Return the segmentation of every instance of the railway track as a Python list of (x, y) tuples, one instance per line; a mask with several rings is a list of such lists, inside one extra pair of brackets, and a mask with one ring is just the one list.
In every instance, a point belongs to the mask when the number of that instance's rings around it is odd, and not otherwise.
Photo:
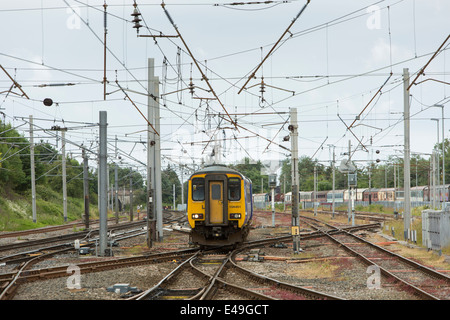
[[(181, 264), (165, 277), (155, 286), (146, 291), (131, 298), (133, 300), (185, 299), (190, 300), (219, 300), (222, 298), (231, 299), (260, 300), (276, 300), (280, 299), (299, 300), (340, 300), (338, 297), (303, 288), (260, 275), (239, 266), (235, 260), (240, 251), (248, 249), (247, 245), (223, 255), (219, 250), (219, 254), (205, 253), (199, 251)], [(191, 277), (196, 277), (198, 281), (186, 280)], [(266, 244), (275, 240), (271, 238)], [(196, 284), (193, 288), (192, 283)]]
[[(81, 263), (77, 264), (81, 273), (87, 273), (104, 271), (142, 265), (146, 264), (159, 263), (166, 261), (171, 261), (175, 259), (182, 259), (195, 253), (199, 249), (185, 249), (172, 252), (168, 252), (138, 256), (130, 258), (112, 258), (100, 261)], [(62, 277), (67, 277), (68, 265), (31, 270), (27, 270), (30, 264), (31, 263), (26, 264), (17, 272), (6, 273), (0, 274), (0, 289), (3, 289), (0, 294), (0, 300), (11, 299), (18, 286), (26, 282)]]
[[(159, 284), (132, 299), (175, 299), (198, 300), (244, 299), (248, 300), (253, 299), (263, 300), (286, 299), (290, 300), (299, 299), (338, 299), (342, 298), (300, 286), (293, 285), (244, 269), (239, 262), (246, 249), (262, 247), (281, 242), (291, 242), (293, 238), (289, 235), (274, 237), (268, 239), (248, 241), (242, 246), (232, 251), (201, 251), (197, 248), (150, 254), (128, 258), (108, 258), (98, 262), (76, 263), (82, 274), (165, 262), (173, 271), (161, 280)], [(0, 299), (12, 299), (17, 288), (23, 283), (59, 277), (68, 277), (67, 265), (54, 267), (31, 270), (32, 265), (55, 254), (50, 251), (47, 256), (43, 254), (34, 258), (29, 262), (24, 262), (13, 272), (0, 274)], [(379, 227), (379, 223), (375, 223), (353, 227), (347, 227), (340, 229), (323, 223), (314, 219), (308, 219), (310, 224), (315, 226), (316, 231), (301, 234), (303, 240), (318, 238), (333, 237), (333, 242), (343, 247), (349, 247), (348, 251), (352, 253), (362, 246), (355, 241), (353, 245), (351, 238), (343, 238), (354, 236), (350, 233), (358, 229)], [(440, 297), (436, 292), (430, 293), (438, 286), (448, 288), (446, 275), (443, 279), (434, 282), (428, 281), (428, 287), (416, 285), (417, 289), (406, 284), (406, 280), (402, 279), (402, 275), (409, 273), (407, 268), (392, 277), (401, 287), (410, 289), (421, 299), (446, 299), (445, 292)], [(366, 263), (372, 265), (382, 259), (378, 256)], [(381, 267), (392, 273), (391, 267)], [(374, 253), (365, 254), (373, 258)], [(389, 276), (381, 269), (384, 277)], [(70, 248), (62, 248), (63, 252)]]
[[(192, 289), (192, 287), (172, 289), (166, 286), (159, 286), (159, 296), (169, 296), (187, 299), (199, 294), (195, 299), (220, 299), (225, 292), (241, 299), (277, 299), (339, 299), (336, 297), (322, 294), (312, 290), (307, 290), (265, 277), (239, 267), (235, 260), (240, 251), (250, 248), (259, 247), (275, 243), (292, 240), (291, 236), (282, 236), (268, 239), (249, 241), (242, 247), (236, 250), (228, 257), (226, 261), (220, 262), (221, 256), (216, 254), (212, 256), (210, 252), (204, 252), (200, 254), (198, 248), (180, 250), (155, 254), (150, 254), (129, 258), (110, 258), (104, 261), (83, 263), (77, 263), (81, 273), (97, 272), (134, 266), (172, 261), (188, 261), (190, 266), (189, 276), (200, 277), (205, 282), (203, 286), (199, 285)], [(41, 269), (29, 270), (32, 265), (50, 256), (51, 255), (35, 257), (33, 261), (25, 263), (15, 272), (0, 274), (0, 299), (10, 299), (14, 297), (14, 293), (18, 286), (27, 282), (35, 281), (60, 277), (67, 277), (67, 265)], [(222, 270), (215, 275), (204, 271), (205, 264), (208, 268), (218, 264), (223, 264)], [(306, 234), (301, 237), (305, 239), (324, 236), (319, 231)], [(167, 276), (167, 281), (176, 279), (177, 270), (172, 274)], [(242, 288), (242, 283), (251, 284), (249, 288)], [(273, 295), (261, 293), (261, 290), (268, 290)], [(206, 281), (210, 287), (206, 291)], [(237, 273), (240, 277), (234, 277)]]
[[(27, 248), (60, 242), (73, 240), (80, 239), (88, 239), (91, 237), (96, 237), (99, 233), (99, 229), (90, 229), (92, 230), (87, 230), (61, 235), (52, 236), (40, 239), (31, 240), (15, 243), (6, 244), (0, 246), (0, 252), (19, 249), (23, 248)], [(140, 221), (122, 223), (117, 225), (108, 225), (108, 231), (113, 232), (130, 228), (142, 226), (146, 225), (146, 221)]]
[[(0, 234), (0, 239), (5, 238), (20, 237), (33, 234), (44, 233), (59, 231), (67, 229), (71, 229), (79, 227), (84, 227), (86, 223), (78, 221), (73, 222), (69, 222), (63, 225), (49, 226), (38, 228), (26, 230), (16, 231), (5, 232)], [(99, 223), (98, 219), (94, 220), (90, 220), (89, 224), (94, 225)], [(107, 220), (110, 222), (115, 221), (115, 218), (111, 218)]]
[[(0, 263), (4, 263), (12, 258), (18, 261), (22, 258), (24, 260), (28, 259), (31, 255), (38, 255), (51, 250), (57, 250), (75, 246), (73, 240), (79, 240), (85, 244), (94, 243), (99, 233), (99, 228), (93, 228), (87, 230), (60, 235), (51, 236), (40, 239), (30, 240), (0, 245), (0, 254), (6, 252), (14, 250), (14, 253), (0, 257)], [(67, 229), (79, 224), (75, 224), (47, 227), (36, 229), (23, 231), (13, 232), (2, 234), (2, 238), (20, 237), (26, 235)], [(146, 220), (139, 220), (141, 221), (124, 222), (117, 224), (108, 225), (108, 231), (110, 235), (116, 234), (121, 231), (133, 228), (143, 228), (147, 224)], [(175, 230), (183, 232), (183, 229), (176, 227), (186, 221), (185, 215), (180, 215), (173, 212), (165, 212), (164, 220), (164, 224), (167, 224)], [(22, 249), (27, 249), (24, 251), (19, 251)], [(48, 244), (49, 246), (41, 247)]]
[[(49, 237), (42, 239), (4, 245), (0, 246), (0, 252), (5, 252), (13, 250), (16, 252), (0, 257), (0, 266), (12, 265), (16, 265), (14, 272), (7, 272), (0, 275), (0, 299), (6, 299), (12, 296), (18, 285), (27, 281), (32, 281), (35, 279), (31, 276), (37, 272), (28, 270), (34, 265), (56, 255), (76, 251), (73, 239), (81, 240), (81, 245), (94, 250), (97, 241), (98, 229), (91, 230)], [(118, 241), (137, 236), (146, 234), (142, 227), (147, 224), (145, 220), (128, 222), (117, 225), (108, 226), (110, 242)], [(41, 269), (39, 277), (41, 279), (48, 278), (50, 274), (67, 276), (67, 266), (59, 268), (55, 268), (48, 272)], [(45, 232), (65, 229), (66, 225), (53, 228), (42, 228), (38, 230), (29, 230), (25, 232), (12, 233), (8, 233), (9, 236), (15, 237), (19, 234), (29, 234)], [(171, 213), (165, 216), (166, 223), (176, 223), (184, 218), (183, 216), (173, 217)], [(106, 268), (104, 264), (99, 264), (99, 270)], [(121, 261), (126, 266), (127, 261)], [(25, 248), (28, 250), (22, 251), (19, 250)], [(46, 243), (51, 245), (43, 247)], [(112, 269), (114, 265), (108, 264)], [(121, 230), (134, 229), (126, 231)], [(65, 272), (57, 272), (62, 270)], [(136, 262), (132, 262), (131, 265)]]
[(334, 227), (330, 225), (313, 218), (302, 217), (302, 220), (314, 228), (316, 228), (335, 243), (346, 250), (352, 255), (358, 258), (369, 266), (375, 266), (385, 278), (398, 284), (421, 299), (441, 300), (442, 299), (446, 300), (450, 299), (450, 277), (432, 269), (383, 248), (351, 233), (351, 231), (345, 230), (338, 230)]
[[(336, 299), (336, 298), (282, 283), (272, 279), (260, 276), (237, 266), (231, 257), (236, 256), (239, 251), (236, 250), (229, 254), (217, 274), (213, 276), (201, 269), (207, 263), (214, 265), (218, 263), (218, 255), (214, 257), (215, 262), (211, 264), (211, 257), (205, 259), (205, 254), (211, 254), (202, 252), (201, 257), (198, 248), (182, 250), (127, 258), (108, 259), (104, 261), (83, 263), (77, 264), (82, 274), (129, 267), (134, 266), (171, 261), (185, 261), (171, 273), (166, 276), (158, 287), (151, 291), (159, 296), (168, 295), (179, 297), (189, 295), (196, 299), (215, 299), (222, 291), (231, 292), (235, 296), (247, 299), (274, 299), (269, 295), (265, 295), (258, 292), (261, 286), (257, 283), (266, 283), (265, 287), (271, 289), (280, 297), (285, 297), (307, 299)], [(15, 272), (0, 274), (0, 299), (12, 299), (19, 285), (29, 282), (67, 276), (68, 265), (30, 270), (32, 265), (50, 256), (41, 255), (21, 265), (19, 269)], [(201, 278), (206, 284), (197, 288), (173, 289), (165, 287), (165, 283), (175, 279), (178, 272), (182, 270), (182, 266), (189, 266), (191, 274)], [(232, 270), (246, 275), (246, 283), (250, 283), (247, 279), (254, 279), (254, 291), (232, 282), (232, 279), (223, 280), (227, 270)], [(291, 240), (291, 237), (278, 237), (276, 238), (249, 242), (244, 248)], [(283, 294), (282, 290), (290, 292)], [(187, 274), (183, 270), (183, 275)]]

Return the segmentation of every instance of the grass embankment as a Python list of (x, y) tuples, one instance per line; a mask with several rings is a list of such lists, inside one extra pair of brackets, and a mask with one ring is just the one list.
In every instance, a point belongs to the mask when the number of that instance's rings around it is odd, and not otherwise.
[[(3, 190), (0, 191), (0, 231), (17, 231), (38, 228), (53, 225), (64, 224), (63, 199), (62, 195), (43, 185), (38, 185), (36, 188), (36, 210), (37, 222), (34, 223), (32, 217), (32, 202), (31, 191), (21, 195)], [(84, 199), (79, 199), (68, 197), (67, 202), (67, 221), (81, 220), (84, 211)], [(98, 210), (97, 205), (90, 204), (90, 217), (94, 218), (98, 217)]]

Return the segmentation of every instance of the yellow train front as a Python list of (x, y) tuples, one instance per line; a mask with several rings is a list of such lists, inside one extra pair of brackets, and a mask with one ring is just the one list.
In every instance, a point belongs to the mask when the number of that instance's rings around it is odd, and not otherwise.
[(250, 180), (237, 171), (220, 165), (213, 165), (198, 171), (189, 178), (187, 209), (188, 219), (191, 229), (191, 242), (201, 246), (234, 245), (244, 241), (248, 235), (253, 211), (252, 200), (252, 184)]

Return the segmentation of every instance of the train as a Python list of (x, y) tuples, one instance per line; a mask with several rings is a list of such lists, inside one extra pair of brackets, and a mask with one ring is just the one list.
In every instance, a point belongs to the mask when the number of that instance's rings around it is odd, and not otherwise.
[(239, 172), (223, 165), (216, 164), (204, 168), (192, 174), (188, 181), (187, 218), (191, 228), (190, 235), (190, 242), (204, 248), (211, 246), (235, 246), (245, 241), (249, 232), (253, 214), (253, 204), (252, 181)]
[[(353, 190), (353, 200), (358, 201), (364, 201), (373, 203), (382, 202), (404, 201), (404, 190), (401, 188), (358, 188)], [(332, 203), (334, 194), (334, 202), (338, 204), (349, 201), (349, 193), (348, 189), (341, 189), (343, 190), (327, 191), (318, 191), (317, 194), (316, 201), (320, 203)], [(411, 192), (410, 198), (411, 202), (430, 202), (433, 193), (430, 186), (417, 186), (410, 188)], [(436, 186), (436, 202), (449, 202), (450, 184)], [(314, 202), (314, 191), (299, 191), (299, 203), (304, 202)], [(292, 201), (292, 193), (290, 192), (284, 195), (285, 203), (290, 205)]]

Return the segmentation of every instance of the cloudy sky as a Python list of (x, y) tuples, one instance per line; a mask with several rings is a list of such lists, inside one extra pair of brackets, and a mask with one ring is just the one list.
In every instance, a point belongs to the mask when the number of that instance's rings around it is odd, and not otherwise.
[[(366, 166), (370, 160), (385, 159), (393, 155), (403, 157), (403, 70), (408, 68), (412, 80), (450, 34), (450, 2), (445, 0), (312, 0), (243, 89), (244, 84), (280, 38), (305, 4), (307, 0), (256, 2), (165, 0), (165, 6), (188, 47), (178, 38), (158, 38), (138, 37), (132, 22), (133, 0), (107, 0), (106, 101), (103, 93), (104, 33), (104, 0), (19, 0), (0, 3), (0, 26), (1, 30), (0, 63), (21, 86), (29, 99), (17, 88), (11, 88), (12, 80), (0, 69), (0, 107), (6, 121), (22, 130), (27, 129), (29, 114), (35, 118), (36, 136), (60, 148), (61, 144), (48, 129), (55, 125), (68, 128), (68, 153), (78, 158), (81, 144), (97, 151), (99, 111), (107, 110), (110, 161), (121, 161), (124, 166), (141, 167), (146, 161), (146, 121), (117, 85), (116, 80), (143, 113), (147, 115), (148, 75), (148, 58), (153, 58), (160, 85), (161, 135), (163, 166), (198, 163), (208, 159), (215, 144), (220, 145), (220, 159), (226, 163), (235, 163), (246, 157), (276, 162), (290, 155), (290, 142), (282, 142), (288, 131), (290, 108), (297, 108), (299, 124), (299, 155), (316, 158), (324, 163), (330, 160), (333, 145), (338, 163), (343, 158), (350, 139), (357, 166)], [(446, 118), (450, 99), (450, 57), (448, 40), (410, 90), (411, 114), (411, 150), (428, 156), (437, 140), (437, 118), (441, 119), (441, 109), (433, 105), (443, 105)], [(142, 15), (140, 35), (177, 35), (165, 13), (159, 0), (136, 0), (137, 6)], [(187, 50), (189, 49), (219, 99), (215, 98)], [(225, 109), (240, 127), (237, 131), (224, 114)], [(50, 97), (55, 103), (48, 108), (41, 102)], [(445, 122), (445, 138), (449, 135), (450, 124)], [(439, 139), (442, 139), (442, 121), (439, 119)], [(192, 95), (188, 89), (191, 79), (195, 89)], [(351, 131), (346, 128), (353, 123)]]

